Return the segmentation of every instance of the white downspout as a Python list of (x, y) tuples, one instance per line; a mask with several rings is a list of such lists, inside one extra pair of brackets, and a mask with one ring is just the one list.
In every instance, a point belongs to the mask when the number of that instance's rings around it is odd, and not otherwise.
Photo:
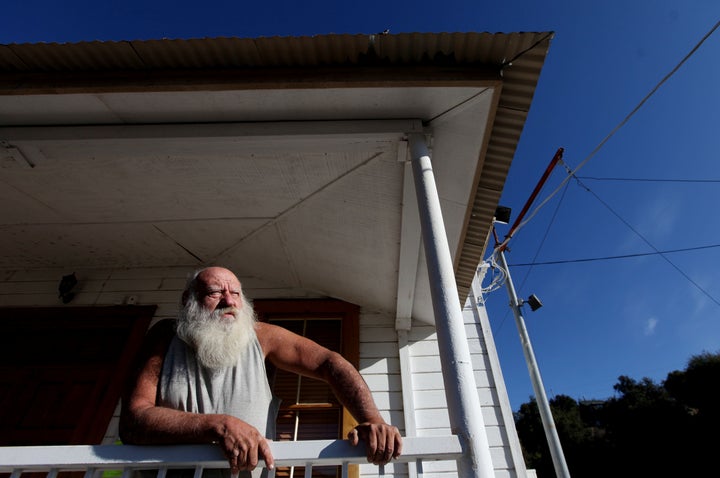
[(462, 478), (493, 478), (494, 473), (489, 446), (477, 391), (457, 287), (455, 282), (454, 271), (432, 167), (424, 135), (415, 133), (408, 135), (411, 158), (430, 284), (446, 398), (452, 432), (459, 436), (464, 450), (463, 457), (458, 460), (458, 475)]

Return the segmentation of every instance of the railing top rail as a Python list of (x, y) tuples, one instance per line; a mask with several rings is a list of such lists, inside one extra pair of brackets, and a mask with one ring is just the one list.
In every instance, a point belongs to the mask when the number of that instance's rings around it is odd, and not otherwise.
[[(136, 446), (98, 445), (76, 445), (72, 446), (48, 446), (0, 447), (0, 471), (6, 472), (21, 469), (27, 471), (37, 471), (53, 469), (72, 470), (91, 468), (149, 468), (162, 466), (173, 467), (194, 467), (199, 464), (207, 468), (223, 468), (229, 466), (218, 446), (208, 445)], [(367, 463), (362, 445), (354, 447), (346, 440), (313, 440), (294, 442), (270, 442), (271, 450), (277, 466), (296, 466), (311, 463), (315, 465), (337, 465), (345, 463)], [(403, 442), (403, 453), (397, 462), (406, 462), (418, 460), (454, 460), (462, 455), (462, 447), (457, 435), (426, 437), (404, 437)]]

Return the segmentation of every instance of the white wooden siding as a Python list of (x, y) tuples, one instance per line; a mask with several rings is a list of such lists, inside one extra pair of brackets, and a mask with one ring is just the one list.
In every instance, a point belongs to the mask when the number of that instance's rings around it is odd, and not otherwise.
[[(490, 347), (486, 344), (480, 320), (470, 311), (463, 310), (463, 315), (478, 393), (496, 477), (516, 478), (525, 474), (524, 464), (515, 466), (516, 457), (510, 450), (512, 440), (508, 433), (508, 426), (515, 433), (514, 422), (507, 423), (508, 416), (507, 410), (503, 411), (503, 405), (509, 409), (509, 404), (504, 387), (498, 392), (495, 375), (500, 370), (493, 372), (492, 354), (495, 354), (494, 344)], [(441, 436), (451, 433), (443, 380), (441, 370), (436, 332), (434, 327), (414, 322), (409, 335), (410, 360), (415, 408), (414, 415), (418, 436)], [(424, 477), (433, 476), (439, 478), (445, 478), (456, 475), (455, 463), (451, 462), (428, 463), (423, 465)], [(506, 394), (504, 403), (500, 398), (502, 394)]]
[[(384, 419), (404, 432), (404, 426), (402, 392), (397, 334), (394, 328), (394, 318), (388, 314), (383, 314), (361, 309), (360, 316), (360, 358), (359, 369), (372, 391), (376, 403)], [(394, 475), (398, 477), (407, 476), (407, 464), (390, 464), (385, 467), (385, 473)], [(360, 476), (377, 476), (377, 467), (370, 465), (360, 465)]]
[[(472, 285), (470, 295), (463, 308), (463, 315), (466, 331), (470, 339), (472, 359), (475, 371), (474, 375), (479, 389), (479, 397), (491, 447), (491, 455), (497, 476), (503, 476), (524, 478), (528, 476), (515, 426), (513, 415), (501, 370), (488, 316), (483, 301), (479, 298), (480, 280), (477, 276)], [(474, 344), (480, 346), (473, 351)]]
[[(57, 288), (62, 276), (75, 272), (79, 283), (74, 290), (76, 296), (69, 306), (104, 306), (125, 304), (132, 299), (136, 305), (158, 305), (154, 321), (176, 317), (181, 294), (192, 268), (97, 269), (77, 270), (46, 269), (21, 271), (0, 270), (0, 307), (58, 307), (63, 305), (58, 296)], [(373, 393), (383, 418), (403, 430), (402, 392), (396, 333), (394, 329), (394, 318), (387, 315), (362, 310), (360, 320), (360, 370)], [(292, 289), (276, 288), (250, 277), (239, 277), (249, 298), (312, 298), (318, 296)], [(103, 444), (114, 444), (118, 437), (119, 405), (103, 439)], [(385, 473), (389, 475), (407, 476), (406, 464), (399, 464), (396, 471), (393, 465), (386, 466)], [(377, 477), (377, 468), (371, 465), (361, 466), (361, 474), (371, 474)]]

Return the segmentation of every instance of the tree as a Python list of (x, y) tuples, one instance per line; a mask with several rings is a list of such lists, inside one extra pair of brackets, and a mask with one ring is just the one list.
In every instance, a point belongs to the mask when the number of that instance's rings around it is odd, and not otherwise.
[[(637, 380), (621, 375), (614, 389), (617, 395), (607, 400), (578, 401), (560, 394), (549, 402), (571, 475), (575, 478), (655, 476), (704, 476), (716, 468), (713, 437), (720, 424), (720, 353), (712, 354), (705, 352), (690, 359), (685, 370), (670, 372), (660, 385), (647, 378)], [(536, 402), (532, 399), (523, 405), (515, 415), (516, 424), (527, 466), (536, 469), (539, 478), (552, 478), (555, 474)]]

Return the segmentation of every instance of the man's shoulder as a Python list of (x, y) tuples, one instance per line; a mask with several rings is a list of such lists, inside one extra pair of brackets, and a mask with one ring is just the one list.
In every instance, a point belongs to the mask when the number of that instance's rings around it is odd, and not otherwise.
[(168, 334), (169, 333), (175, 334), (177, 321), (178, 320), (170, 318), (171, 319), (160, 319), (150, 327), (149, 332)]
[(176, 319), (162, 319), (151, 326), (146, 335), (146, 340), (152, 343), (161, 343), (168, 344), (176, 334)]

